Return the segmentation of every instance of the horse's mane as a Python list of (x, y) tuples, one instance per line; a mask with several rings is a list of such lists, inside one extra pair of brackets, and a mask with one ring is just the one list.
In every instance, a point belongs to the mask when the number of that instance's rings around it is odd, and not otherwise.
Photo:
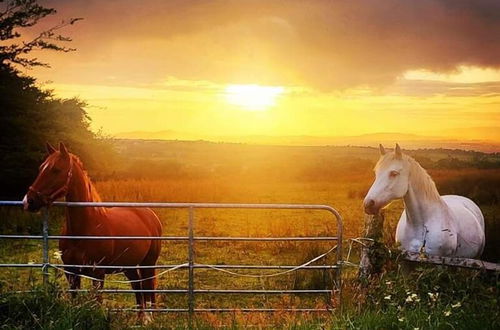
[(425, 169), (413, 158), (409, 156), (405, 155), (407, 160), (410, 165), (410, 178), (412, 183), (417, 190), (423, 193), (425, 197), (429, 200), (437, 201), (441, 201), (441, 198), (434, 181)]
[(87, 172), (84, 168), (83, 163), (77, 155), (71, 154), (74, 164), (78, 165), (81, 170), (83, 174), (82, 179), (84, 180), (89, 196), (88, 196), (91, 201), (96, 202), (101, 202), (101, 199), (97, 191), (89, 177)]
[[(437, 201), (441, 201), (441, 198), (434, 181), (424, 168), (413, 158), (405, 154), (402, 154), (403, 160), (407, 162), (410, 168), (409, 172), (411, 182), (414, 188), (423, 194), (428, 200)], [(387, 166), (391, 161), (396, 160), (394, 151), (383, 156), (377, 163), (374, 170)]]

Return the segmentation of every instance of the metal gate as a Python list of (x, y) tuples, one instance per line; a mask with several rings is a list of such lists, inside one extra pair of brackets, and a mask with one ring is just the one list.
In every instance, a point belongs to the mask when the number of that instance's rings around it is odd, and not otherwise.
[[(74, 207), (123, 207), (148, 208), (188, 209), (188, 236), (168, 236), (152, 237), (130, 236), (71, 236), (49, 235), (49, 213), (47, 209), (43, 208), (43, 226), (42, 235), (0, 235), (0, 239), (27, 239), (42, 240), (43, 251), (41, 263), (13, 264), (6, 264), (0, 263), (0, 268), (10, 267), (17, 268), (38, 268), (42, 269), (44, 285), (48, 283), (49, 277), (49, 269), (52, 268), (64, 271), (64, 267), (129, 269), (150, 268), (169, 270), (188, 269), (188, 288), (183, 289), (132, 290), (118, 289), (102, 289), (101, 293), (120, 293), (153, 292), (162, 294), (173, 293), (188, 294), (188, 303), (186, 308), (150, 308), (142, 311), (155, 312), (166, 312), (189, 313), (190, 319), (196, 312), (273, 312), (277, 311), (296, 312), (315, 312), (330, 311), (330, 308), (196, 308), (195, 303), (195, 296), (201, 294), (313, 294), (333, 296), (337, 292), (339, 304), (341, 304), (342, 290), (341, 276), (342, 266), (342, 218), (338, 211), (327, 205), (301, 204), (239, 204), (217, 203), (140, 203), (118, 202), (55, 202), (53, 206)], [(209, 237), (195, 236), (195, 209), (240, 209), (323, 210), (329, 212), (336, 222), (337, 236), (281, 237), (229, 237), (215, 236)], [(58, 239), (101, 240), (147, 240), (188, 241), (188, 259), (186, 263), (174, 265), (137, 266), (121, 266), (77, 265), (51, 264), (49, 258), (49, 240), (60, 240)], [(223, 264), (219, 265), (199, 264), (195, 262), (194, 249), (195, 241), (335, 241), (336, 245), (327, 252), (301, 265), (231, 265)], [(330, 269), (335, 271), (334, 287), (328, 290), (234, 290), (194, 289), (195, 269), (212, 269), (221, 270), (229, 273), (235, 269), (267, 270), (274, 269), (287, 273), (301, 269), (305, 270)], [(336, 262), (332, 265), (309, 265), (334, 250), (336, 257)], [(22, 206), (22, 202), (16, 201), (0, 201), (0, 206)], [(140, 311), (136, 308), (118, 309), (124, 311)]]

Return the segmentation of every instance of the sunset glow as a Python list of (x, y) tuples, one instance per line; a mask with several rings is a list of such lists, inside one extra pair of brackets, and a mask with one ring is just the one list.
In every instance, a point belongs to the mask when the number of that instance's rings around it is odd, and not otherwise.
[[(61, 17), (81, 16), (86, 19), (66, 31), (73, 39), (72, 46), (78, 50), (72, 53), (41, 53), (39, 59), (52, 64), (52, 68), (39, 68), (34, 71), (40, 82), (53, 81), (47, 86), (63, 97), (80, 97), (88, 102), (93, 129), (116, 135), (135, 131), (148, 132), (179, 131), (179, 138), (195, 135), (198, 139), (208, 139), (213, 136), (257, 135), (274, 136), (348, 136), (378, 133), (401, 133), (461, 139), (465, 136), (476, 139), (499, 140), (494, 133), (500, 121), (500, 65), (497, 42), (492, 42), (496, 23), (483, 24), (487, 10), (471, 10), (464, 14), (460, 8), (443, 4), (411, 6), (409, 1), (397, 7), (398, 15), (410, 19), (392, 20), (395, 14), (385, 7), (371, 2), (361, 5), (348, 2), (293, 2), (287, 5), (270, 1), (234, 2), (230, 5), (197, 3), (155, 2), (148, 6), (133, 2), (75, 2), (61, 4), (57, 11)], [(123, 26), (121, 14), (125, 7), (127, 12), (140, 14), (129, 16), (130, 24)], [(431, 31), (434, 39), (422, 38), (422, 26)], [(349, 24), (341, 24), (346, 17), (357, 17)], [(471, 31), (465, 35), (449, 31)], [(462, 21), (453, 18), (467, 16)]]
[(283, 93), (284, 89), (283, 87), (274, 87), (254, 85), (229, 85), (225, 90), (226, 98), (229, 103), (235, 105), (240, 106), (242, 109), (250, 111), (263, 111), (268, 109), (276, 104), (276, 100), (279, 95)]

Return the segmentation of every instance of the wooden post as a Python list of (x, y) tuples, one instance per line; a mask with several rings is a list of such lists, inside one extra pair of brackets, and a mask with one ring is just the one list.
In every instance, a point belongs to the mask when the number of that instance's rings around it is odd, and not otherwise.
[(374, 216), (369, 215), (365, 215), (364, 224), (364, 237), (363, 244), (361, 248), (359, 278), (366, 281), (370, 276), (381, 272), (386, 260), (386, 249), (383, 242), (383, 233), (384, 213), (383, 209), (379, 214)]
[(432, 264), (452, 266), (456, 267), (474, 269), (489, 271), (500, 273), (500, 264), (496, 263), (488, 262), (476, 259), (463, 258), (455, 257), (445, 257), (437, 256), (423, 255), (419, 253), (405, 252), (403, 256), (404, 259), (413, 262)]

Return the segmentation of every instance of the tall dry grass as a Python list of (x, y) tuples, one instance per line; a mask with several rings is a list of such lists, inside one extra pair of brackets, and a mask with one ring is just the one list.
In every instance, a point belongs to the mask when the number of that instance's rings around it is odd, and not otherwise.
[[(312, 158), (302, 159), (297, 155), (267, 153), (246, 167), (232, 163), (228, 165), (219, 159), (218, 165), (210, 164), (204, 174), (190, 176), (185, 170), (189, 165), (178, 171), (179, 176), (166, 175), (155, 179), (147, 175), (139, 175), (134, 178), (114, 178), (97, 181), (96, 187), (104, 201), (270, 203), (328, 204), (339, 210), (344, 220), (344, 239), (361, 236), (363, 220), (362, 200), (373, 179), (372, 167), (376, 157), (370, 154), (368, 161), (352, 161), (346, 166), (340, 166), (342, 159), (327, 156), (323, 162), (308, 163)], [(202, 236), (298, 236), (336, 235), (336, 226), (333, 218), (323, 211), (216, 210), (195, 210), (195, 235)], [(265, 243), (245, 242), (197, 242), (195, 249), (196, 262), (212, 264), (264, 264), (295, 265), (300, 264), (328, 250), (332, 244), (288, 242)], [(499, 258), (494, 252), (500, 250), (489, 242), (498, 242), (500, 174), (498, 170), (462, 169), (430, 169), (441, 193), (455, 193), (470, 197), (478, 203), (485, 214), (488, 232), (488, 246), (486, 252), (489, 258)], [(195, 286), (202, 289), (292, 289), (323, 288), (332, 286), (332, 273), (319, 271), (309, 272), (302, 271), (281, 277), (258, 279), (243, 278), (208, 270), (197, 270)], [(325, 306), (324, 297), (300, 296), (296, 297), (252, 296), (200, 296), (196, 298), (198, 307), (260, 307)], [(0, 242), (0, 263), (41, 261), (41, 243), (36, 241)], [(40, 218), (11, 210), (1, 209), (2, 219), (10, 219), (0, 223), (1, 233), (40, 233)], [(0, 291), (11, 291), (40, 284), (39, 271), (1, 269), (0, 274)], [(187, 236), (187, 210), (157, 209), (166, 236)], [(185, 242), (164, 242), (159, 264), (179, 264), (187, 261), (187, 246)], [(391, 203), (386, 212), (385, 234), (388, 243), (393, 244), (396, 225), (403, 208), (402, 201)], [(181, 270), (165, 274), (159, 279), (159, 288), (187, 288), (187, 272)], [(185, 308), (187, 301), (183, 295), (159, 295), (160, 307)], [(132, 295), (105, 296), (105, 306), (131, 306), (135, 303)], [(51, 210), (51, 232), (58, 234), (64, 213), (59, 210)], [(271, 321), (267, 317), (235, 315), (239, 323), (253, 320), (264, 324)], [(207, 315), (205, 320), (212, 325), (227, 324), (228, 319)], [(63, 287), (67, 286), (63, 277), (52, 272), (52, 281)], [(57, 250), (56, 242), (51, 242), (51, 262), (59, 262), (54, 255)], [(205, 154), (189, 161), (201, 168), (200, 162), (210, 156)], [(106, 288), (126, 288), (129, 286), (107, 283)], [(241, 161), (252, 157), (241, 152)], [(260, 272), (244, 270), (238, 272), (256, 274)], [(120, 279), (122, 275), (114, 275), (109, 278)], [(334, 263), (331, 256), (326, 263)], [(139, 172), (147, 163), (137, 168)], [(273, 167), (274, 160), (280, 166)], [(291, 317), (283, 314), (283, 320)], [(85, 287), (91, 286), (85, 280)], [(294, 167), (291, 172), (286, 167)]]

